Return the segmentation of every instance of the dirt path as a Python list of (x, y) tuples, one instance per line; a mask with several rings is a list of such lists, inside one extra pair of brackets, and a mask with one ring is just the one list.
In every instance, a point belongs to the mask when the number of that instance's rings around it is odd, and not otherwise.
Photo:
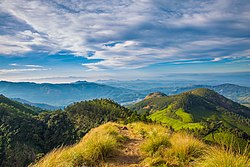
[(109, 167), (113, 167), (117, 166), (122, 167), (142, 167), (138, 164), (140, 164), (140, 158), (139, 145), (141, 144), (142, 140), (142, 139), (136, 136), (134, 136), (128, 128), (129, 127), (124, 127), (120, 129), (121, 134), (127, 137), (128, 139), (123, 143), (122, 147), (119, 152), (115, 153), (117, 154), (111, 158), (105, 166)]

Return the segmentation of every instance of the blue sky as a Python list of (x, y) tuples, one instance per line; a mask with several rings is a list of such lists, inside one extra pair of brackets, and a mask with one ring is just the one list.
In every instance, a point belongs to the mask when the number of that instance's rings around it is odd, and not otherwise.
[(126, 0), (0, 0), (0, 80), (48, 82), (68, 82), (76, 80), (121, 79), (155, 78), (174, 73), (221, 73), (250, 71), (250, 0), (244, 0)]

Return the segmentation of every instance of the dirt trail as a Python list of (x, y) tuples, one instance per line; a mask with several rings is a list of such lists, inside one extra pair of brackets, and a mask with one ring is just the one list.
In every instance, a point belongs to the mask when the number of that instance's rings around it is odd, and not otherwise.
[(142, 142), (142, 138), (137, 137), (139, 136), (134, 136), (131, 131), (131, 130), (128, 129), (128, 127), (122, 127), (120, 130), (121, 134), (128, 138), (123, 144), (119, 152), (118, 152), (111, 158), (110, 158), (108, 162), (105, 166), (110, 167), (119, 167), (141, 167), (140, 162), (140, 157), (139, 146)]

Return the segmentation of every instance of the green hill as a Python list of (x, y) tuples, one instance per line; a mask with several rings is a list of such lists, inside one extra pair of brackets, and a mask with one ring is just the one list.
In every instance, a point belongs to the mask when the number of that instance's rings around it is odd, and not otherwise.
[(154, 121), (159, 122), (167, 126), (170, 126), (176, 130), (185, 129), (203, 129), (210, 124), (222, 124), (223, 127), (231, 129), (236, 129), (246, 133), (250, 136), (250, 109), (237, 103), (230, 100), (219, 94), (214, 91), (207, 89), (203, 88), (199, 88), (193, 90), (176, 95), (170, 96), (157, 97), (146, 99), (131, 106), (130, 109), (138, 112), (139, 113), (149, 113), (148, 119)]
[(39, 114), (31, 107), (27, 109), (27, 106), (15, 101), (9, 99), (3, 96), (0, 96), (0, 166), (9, 167), (19, 167), (26, 166), (36, 159), (55, 148), (65, 145), (73, 144), (79, 140), (92, 128), (109, 121), (125, 120), (130, 117), (131, 113), (128, 109), (119, 105), (111, 100), (104, 99), (78, 102), (66, 107), (65, 110), (59, 110), (52, 112), (43, 112)]
[(36, 107), (26, 104), (25, 105), (17, 101), (12, 100), (8, 98), (3, 95), (0, 95), (0, 104), (6, 104), (6, 105), (14, 107), (16, 109), (17, 109), (22, 112), (28, 113), (33, 115), (37, 115), (39, 113), (37, 112), (43, 110)]

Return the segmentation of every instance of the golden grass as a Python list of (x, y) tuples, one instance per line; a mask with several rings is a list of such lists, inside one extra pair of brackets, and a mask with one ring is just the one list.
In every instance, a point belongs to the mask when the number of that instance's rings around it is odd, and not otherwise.
[(168, 129), (160, 125), (150, 124), (138, 123), (135, 123), (128, 125), (133, 129), (134, 133), (140, 135), (145, 138), (145, 139), (141, 146), (141, 150), (145, 156), (143, 162), (142, 160), (142, 165), (149, 166), (161, 166), (159, 165), (166, 166), (170, 165), (181, 166), (193, 166), (194, 164), (193, 162), (199, 159), (205, 152), (206, 145), (201, 141), (197, 139), (191, 135), (184, 133), (175, 133), (171, 135)]
[(238, 153), (236, 153), (230, 149), (226, 149), (214, 147), (211, 147), (207, 152), (203, 159), (200, 163), (197, 164), (197, 167), (250, 167), (250, 160), (248, 155), (244, 154), (243, 155)]
[(206, 146), (205, 144), (191, 135), (190, 135), (183, 133), (177, 133), (173, 135), (170, 140), (172, 145), (171, 150), (168, 151), (168, 154), (173, 155), (176, 157), (181, 164), (185, 164), (191, 162), (200, 157), (204, 154)]
[[(166, 128), (160, 125), (152, 124), (147, 124), (140, 122), (136, 123), (132, 123), (127, 126), (129, 130), (129, 135), (133, 135), (143, 140), (142, 144), (139, 146), (134, 145), (136, 149), (140, 148), (142, 159), (141, 166), (164, 166), (187, 167), (250, 167), (249, 152), (245, 151), (245, 154), (240, 154), (240, 152), (236, 152), (232, 149), (223, 147), (219, 148), (204, 144), (202, 141), (189, 134), (182, 132), (172, 133)], [(89, 166), (98, 166), (104, 162), (117, 150), (124, 139), (119, 128), (120, 125), (115, 123), (108, 123), (91, 130), (79, 143), (72, 146), (59, 148), (52, 151), (35, 164), (31, 165), (33, 167), (66, 167)]]
[(166, 128), (158, 124), (146, 124), (142, 122), (135, 122), (137, 123), (132, 123), (128, 125), (134, 134), (134, 135), (138, 135), (143, 138), (147, 138), (148, 137), (153, 133), (157, 132), (157, 134), (169, 134), (169, 130)]
[(97, 128), (93, 129), (85, 136), (83, 138), (79, 143), (73, 146), (56, 149), (51, 152), (44, 157), (38, 162), (30, 166), (37, 167), (71, 167), (88, 165), (89, 166), (96, 166), (103, 161), (108, 157), (119, 147), (119, 142), (123, 139), (119, 132), (118, 124), (112, 123), (107, 123)]
[(169, 135), (167, 134), (163, 134), (153, 133), (142, 143), (141, 147), (141, 151), (145, 154), (151, 156), (152, 156), (161, 148), (166, 148), (171, 146), (171, 144), (169, 140)]

